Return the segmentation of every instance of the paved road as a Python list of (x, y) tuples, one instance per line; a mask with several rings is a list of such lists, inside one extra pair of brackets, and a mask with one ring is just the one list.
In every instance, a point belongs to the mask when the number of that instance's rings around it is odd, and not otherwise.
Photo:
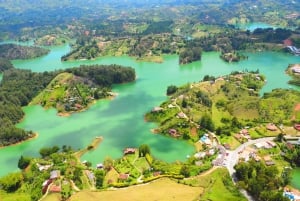
[[(239, 146), (239, 147), (232, 151), (227, 151), (228, 155), (225, 158), (223, 162), (223, 164), (228, 170), (232, 178), (234, 183), (236, 183), (235, 171), (234, 166), (238, 163), (239, 157), (239, 152), (242, 152), (246, 147), (257, 143), (261, 143), (274, 140), (275, 137), (265, 137), (267, 138), (262, 138), (254, 140), (250, 140), (243, 144)], [(239, 191), (250, 201), (254, 201), (254, 200), (248, 192), (242, 189)]]

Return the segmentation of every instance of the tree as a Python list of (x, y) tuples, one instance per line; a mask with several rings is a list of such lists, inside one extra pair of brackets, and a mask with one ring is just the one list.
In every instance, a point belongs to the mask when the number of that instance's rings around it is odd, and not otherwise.
[(214, 131), (214, 126), (213, 122), (211, 118), (208, 114), (205, 114), (205, 116), (204, 114), (200, 120), (200, 125), (201, 127), (210, 131)]
[(184, 108), (188, 107), (187, 106), (187, 101), (184, 99), (183, 98), (181, 106)]
[(22, 157), (24, 156), (22, 154), (18, 162), (18, 168), (22, 170), (26, 168), (30, 163), (30, 158), (26, 157)]
[(177, 86), (173, 85), (171, 85), (167, 87), (167, 95), (169, 95), (173, 94), (178, 90)]
[(279, 142), (283, 142), (281, 141), (284, 140), (284, 134), (283, 133), (279, 133), (277, 137), (276, 136), (276, 140)]
[(2, 188), (4, 190), (9, 193), (15, 192), (17, 190), (21, 187), (22, 180), (23, 178), (21, 173), (20, 172), (18, 173), (12, 173), (5, 176), (0, 179), (0, 185)]
[(139, 157), (144, 157), (147, 155), (145, 154), (150, 154), (150, 147), (148, 145), (144, 144), (142, 144), (141, 146), (140, 144), (139, 151)]
[(104, 178), (105, 174), (103, 170), (96, 170), (95, 173), (96, 184), (96, 188), (98, 188), (98, 189), (102, 187), (103, 185)]
[(184, 165), (181, 167), (180, 174), (181, 174), (185, 177), (189, 177), (190, 176), (190, 172), (189, 167), (188, 165)]
[(113, 165), (113, 159), (109, 157), (106, 157), (103, 163), (104, 167), (106, 171), (109, 171)]

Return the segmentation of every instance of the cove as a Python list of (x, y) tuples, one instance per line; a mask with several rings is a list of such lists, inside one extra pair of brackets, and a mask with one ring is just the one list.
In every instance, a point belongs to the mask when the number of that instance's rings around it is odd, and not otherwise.
[(115, 99), (99, 101), (84, 112), (73, 114), (69, 117), (59, 117), (55, 109), (44, 110), (41, 106), (32, 106), (24, 107), (25, 118), (18, 126), (27, 130), (32, 130), (39, 134), (38, 138), (13, 146), (0, 149), (0, 176), (4, 175), (17, 169), (17, 162), (20, 155), (31, 156), (38, 156), (39, 148), (56, 145), (69, 145), (76, 149), (86, 147), (96, 136), (103, 136), (104, 140), (97, 149), (84, 155), (82, 160), (92, 161), (93, 167), (107, 156), (114, 158), (122, 157), (122, 150), (127, 147), (137, 147), (142, 144), (148, 144), (154, 157), (170, 162), (178, 160), (184, 161), (187, 155), (193, 154), (194, 148), (191, 144), (167, 137), (150, 133), (150, 129), (155, 128), (155, 123), (144, 122), (144, 114), (168, 98), (165, 94), (167, 86), (172, 84), (179, 85), (200, 81), (207, 74), (216, 76), (228, 74), (233, 71), (248, 70), (258, 70), (267, 77), (267, 82), (261, 93), (277, 88), (290, 88), (287, 82), (289, 78), (284, 72), (289, 63), (300, 63), (300, 58), (289, 54), (269, 52), (245, 53), (249, 59), (236, 63), (227, 63), (221, 60), (218, 52), (204, 52), (201, 61), (182, 66), (178, 65), (178, 56), (174, 55), (164, 56), (164, 63), (138, 62), (128, 56), (114, 57), (104, 57), (93, 60), (88, 60), (61, 62), (60, 57), (70, 51), (70, 47), (66, 45), (52, 48), (49, 54), (36, 59), (12, 61), (15, 67), (40, 72), (92, 64), (118, 64), (135, 68), (137, 76), (137, 80), (131, 83), (113, 86), (113, 91), (119, 94)]
[(246, 23), (242, 24), (240, 23), (236, 25), (236, 28), (244, 30), (250, 30), (248, 31), (253, 32), (255, 29), (260, 28), (264, 29), (268, 28), (272, 28), (274, 29), (278, 28), (274, 26), (266, 23), (260, 22), (249, 22), (251, 23)]
[(295, 168), (297, 169), (293, 169), (291, 173), (291, 182), (290, 182), (292, 187), (296, 188), (300, 190), (300, 168)]

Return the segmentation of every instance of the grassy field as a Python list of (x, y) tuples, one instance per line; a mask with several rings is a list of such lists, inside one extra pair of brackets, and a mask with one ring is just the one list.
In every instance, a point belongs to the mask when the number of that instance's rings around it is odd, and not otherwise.
[(65, 88), (64, 83), (68, 82), (73, 79), (73, 75), (69, 73), (61, 73), (54, 78), (43, 92), (42, 92), (32, 100), (30, 104), (32, 105), (39, 104), (43, 104), (43, 106), (47, 108), (51, 107), (55, 107), (55, 101), (64, 97), (65, 93)]
[(166, 178), (165, 178), (154, 181), (148, 184), (138, 186), (134, 186), (126, 188), (115, 190), (111, 190), (99, 192), (83, 191), (76, 194), (71, 197), (69, 201), (78, 201), (87, 200), (91, 201), (106, 200), (138, 201), (138, 200), (149, 201), (157, 200), (164, 201), (172, 200), (174, 201), (178, 200), (179, 201), (190, 201), (199, 199), (199, 195), (203, 192), (203, 188), (199, 187), (193, 187), (181, 184)]
[(246, 199), (242, 197), (242, 196), (238, 190), (234, 185), (229, 175), (227, 170), (224, 168), (218, 168), (211, 173), (209, 174), (205, 174), (202, 176), (200, 175), (191, 179), (186, 180), (185, 183), (194, 186), (202, 187), (204, 190), (201, 194), (201, 196), (199, 200), (209, 200), (214, 201), (223, 200), (238, 201), (242, 201), (246, 200)]
[(232, 150), (233, 150), (240, 146), (242, 144), (233, 136), (223, 136), (219, 138), (221, 143), (224, 144), (229, 144), (231, 149)]
[(9, 194), (4, 192), (0, 190), (0, 201), (29, 201), (31, 200), (30, 195), (28, 195), (24, 193), (15, 193)]
[(59, 193), (51, 193), (49, 194), (43, 199), (40, 201), (60, 201), (61, 199), (61, 197)]

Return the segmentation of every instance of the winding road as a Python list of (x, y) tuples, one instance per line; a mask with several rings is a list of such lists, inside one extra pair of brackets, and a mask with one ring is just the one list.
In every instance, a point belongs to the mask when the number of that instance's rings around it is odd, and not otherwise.
[[(245, 148), (249, 146), (257, 143), (261, 143), (274, 140), (276, 138), (274, 137), (266, 137), (264, 138), (257, 139), (253, 140), (250, 140), (243, 144), (239, 146), (239, 147), (232, 151), (227, 151), (227, 155), (223, 163), (224, 165), (228, 170), (232, 178), (234, 183), (236, 183), (235, 172), (234, 166), (238, 163), (239, 157), (239, 153), (243, 151)], [(250, 201), (254, 201), (254, 200), (248, 192), (242, 189), (239, 191)]]

